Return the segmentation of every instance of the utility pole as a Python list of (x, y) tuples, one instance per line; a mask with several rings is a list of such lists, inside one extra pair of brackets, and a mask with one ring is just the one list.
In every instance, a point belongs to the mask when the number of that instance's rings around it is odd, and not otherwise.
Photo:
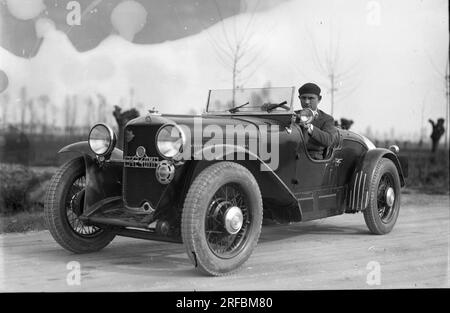
[(330, 82), (331, 100), (331, 116), (334, 116), (334, 98), (335, 92), (339, 91), (338, 90), (335, 85), (335, 74), (333, 71), (330, 75)]
[[(446, 125), (445, 134), (445, 149), (448, 150), (448, 144), (449, 124), (449, 113), (450, 99), (449, 101), (450, 93), (450, 74), (449, 57), (447, 57), (446, 72), (445, 76), (446, 90), (446, 116), (445, 121)], [(450, 49), (450, 44), (449, 47)]]
[[(450, 102), (449, 104), (450, 90), (450, 69), (449, 58), (450, 58), (447, 54), (447, 59), (445, 73), (444, 77), (445, 81), (446, 99), (446, 106), (445, 127), (445, 131), (444, 135), (445, 135), (444, 139), (445, 145), (445, 149), (448, 150), (448, 144), (449, 124), (449, 108)], [(450, 9), (450, 1), (448, 4), (448, 9)], [(449, 43), (449, 50), (447, 51), (450, 51), (450, 40)]]

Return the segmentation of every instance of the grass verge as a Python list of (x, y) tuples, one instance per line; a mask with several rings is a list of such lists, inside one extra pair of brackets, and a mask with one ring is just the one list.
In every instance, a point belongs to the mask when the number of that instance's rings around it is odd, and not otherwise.
[(0, 215), (0, 234), (7, 233), (18, 233), (30, 231), (37, 231), (46, 229), (44, 218), (44, 211), (38, 211), (34, 212), (20, 212), (13, 215)]

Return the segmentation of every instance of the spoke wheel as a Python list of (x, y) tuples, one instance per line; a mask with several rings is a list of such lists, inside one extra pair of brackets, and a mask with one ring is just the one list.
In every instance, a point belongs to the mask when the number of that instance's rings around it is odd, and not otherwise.
[(397, 169), (391, 160), (383, 158), (377, 164), (369, 186), (369, 203), (367, 208), (363, 211), (366, 224), (371, 232), (378, 235), (389, 233), (393, 228), (399, 215), (400, 205), (400, 179)]
[(217, 276), (228, 274), (240, 268), (248, 259), (257, 243), (261, 231), (262, 217), (262, 201), (260, 191), (257, 183), (250, 171), (241, 165), (231, 162), (218, 162), (204, 169), (193, 181), (186, 197), (182, 214), (182, 237), (188, 256), (198, 270), (205, 274)]
[(100, 250), (110, 243), (115, 236), (115, 234), (106, 229), (95, 226), (87, 225), (79, 218), (83, 211), (85, 190), (86, 186), (86, 171), (83, 157), (79, 157), (71, 160), (62, 166), (53, 176), (47, 191), (44, 207), (44, 214), (47, 227), (54, 239), (64, 248), (72, 252), (79, 253), (86, 253)]
[(99, 227), (85, 225), (83, 221), (81, 221), (79, 217), (82, 213), (84, 202), (84, 195), (86, 184), (86, 179), (85, 174), (75, 179), (67, 194), (67, 197), (65, 202), (66, 214), (68, 222), (74, 233), (80, 236), (85, 237), (91, 237), (97, 234), (102, 231)]

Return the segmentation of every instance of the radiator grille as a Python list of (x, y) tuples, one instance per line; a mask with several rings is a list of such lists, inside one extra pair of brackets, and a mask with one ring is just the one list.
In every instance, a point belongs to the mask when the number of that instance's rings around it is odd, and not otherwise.
[[(125, 134), (130, 131), (132, 135), (128, 137), (132, 139), (127, 142), (127, 134), (124, 137), (124, 151), (125, 165), (123, 171), (123, 189), (124, 201), (127, 206), (136, 207), (141, 206), (143, 202), (148, 201), (152, 207), (156, 208), (160, 198), (165, 188), (157, 180), (155, 174), (155, 169), (157, 162), (161, 160), (156, 150), (155, 141), (155, 137), (160, 125), (128, 125), (125, 130)], [(136, 162), (136, 150), (139, 146), (143, 146), (146, 151), (146, 158), (143, 158), (144, 163)], [(145, 163), (146, 159), (149, 162)]]

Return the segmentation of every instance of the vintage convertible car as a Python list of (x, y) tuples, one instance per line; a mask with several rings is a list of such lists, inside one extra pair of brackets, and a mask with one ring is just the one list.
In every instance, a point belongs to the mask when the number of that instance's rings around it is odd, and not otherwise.
[(222, 275), (238, 269), (250, 256), (257, 243), (261, 230), (263, 218), (283, 223), (302, 222), (341, 214), (362, 212), (369, 231), (377, 235), (391, 232), (399, 214), (401, 189), (405, 184), (407, 162), (398, 156), (399, 147), (377, 148), (366, 138), (350, 131), (339, 129), (335, 144), (326, 150), (323, 160), (313, 160), (306, 149), (304, 133), (298, 121), (314, 118), (310, 110), (293, 111), (295, 88), (209, 90), (206, 112), (199, 116), (160, 114), (154, 110), (127, 123), (123, 135), (123, 151), (116, 147), (116, 135), (110, 127), (104, 124), (98, 124), (91, 128), (88, 141), (75, 143), (63, 148), (59, 152), (77, 152), (77, 156), (62, 166), (52, 178), (46, 197), (45, 215), (49, 230), (56, 241), (67, 250), (77, 253), (93, 252), (104, 248), (117, 235), (154, 240), (183, 243), (189, 257), (197, 269), (209, 275)]

